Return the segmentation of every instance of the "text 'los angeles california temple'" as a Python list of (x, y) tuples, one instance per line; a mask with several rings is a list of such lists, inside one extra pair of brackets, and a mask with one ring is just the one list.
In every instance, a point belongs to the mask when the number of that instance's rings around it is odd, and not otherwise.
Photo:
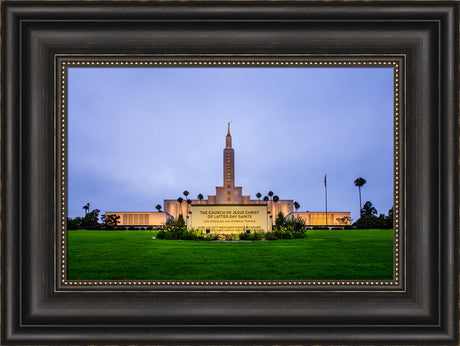
[(197, 229), (223, 232), (230, 231), (237, 232), (243, 229), (259, 229), (269, 232), (276, 217), (280, 212), (287, 217), (301, 217), (307, 225), (344, 225), (339, 219), (350, 216), (350, 212), (293, 212), (294, 204), (293, 200), (254, 200), (248, 195), (243, 195), (242, 186), (235, 186), (235, 153), (232, 147), (232, 139), (230, 131), (230, 123), (228, 123), (225, 147), (223, 151), (223, 186), (216, 186), (216, 195), (208, 195), (208, 199), (193, 199), (180, 202), (175, 199), (164, 199), (164, 212), (106, 212), (107, 215), (115, 214), (120, 216), (119, 226), (160, 226), (168, 220), (176, 218), (180, 215), (184, 216), (188, 226)]

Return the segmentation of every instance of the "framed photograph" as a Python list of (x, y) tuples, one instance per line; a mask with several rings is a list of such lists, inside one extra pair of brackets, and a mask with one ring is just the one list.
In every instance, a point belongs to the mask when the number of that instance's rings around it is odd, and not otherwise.
[(38, 344), (249, 344), (253, 345), (366, 344), (458, 344), (458, 209), (459, 86), (458, 81), (459, 3), (455, 1), (433, 2), (316, 2), (212, 1), (194, 2), (2, 1), (2, 163), (1, 168), (2, 251), (2, 345)]
[[(399, 155), (394, 155), (393, 129), (399, 130), (402, 67), (397, 57), (346, 60), (342, 57), (316, 58), (307, 57), (284, 60), (246, 59), (155, 60), (146, 58), (131, 60), (59, 56), (58, 63), (61, 107), (60, 128), (67, 134), (61, 162), (67, 166), (67, 216), (67, 227), (61, 240), (63, 285), (97, 285), (104, 279), (107, 285), (122, 285), (136, 278), (143, 285), (158, 284), (159, 280), (215, 281), (216, 285), (243, 280), (257, 280), (274, 285), (286, 280), (301, 280), (303, 285), (398, 285), (401, 265), (401, 235), (399, 222), (393, 227), (393, 198), (399, 203), (399, 191), (393, 192), (393, 176), (400, 176)], [(362, 202), (360, 181), (367, 182), (360, 174), (368, 179)]]

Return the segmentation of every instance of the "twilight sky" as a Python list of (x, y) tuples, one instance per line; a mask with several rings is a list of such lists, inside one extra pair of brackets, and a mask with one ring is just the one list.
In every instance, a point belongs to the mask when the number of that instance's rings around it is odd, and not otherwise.
[(379, 213), (387, 213), (393, 202), (393, 68), (368, 68), (310, 68), (304, 67), (290, 68), (168, 68), (145, 68), (69, 67), (68, 150), (68, 217), (84, 216), (83, 206), (88, 202), (103, 213), (107, 211), (155, 211), (155, 205), (163, 203), (163, 199), (177, 199), (187, 189), (194, 200), (200, 192), (205, 196), (215, 194), (215, 186), (222, 186), (222, 158), (228, 121), (232, 121), (231, 129), (235, 154), (235, 178), (237, 186), (243, 186), (243, 193), (254, 199), (258, 191), (264, 196), (270, 189), (282, 199), (293, 199), (301, 204), (299, 211), (325, 211), (324, 177), (327, 173), (328, 211), (350, 211), (353, 222), (359, 217), (358, 189), (353, 182), (358, 176), (368, 180), (362, 189), (362, 202), (370, 200)]

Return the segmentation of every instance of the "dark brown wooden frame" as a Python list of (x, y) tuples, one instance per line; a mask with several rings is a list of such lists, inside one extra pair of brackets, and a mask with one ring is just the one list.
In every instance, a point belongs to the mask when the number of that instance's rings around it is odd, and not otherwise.
[[(3, 344), (343, 344), (458, 344), (458, 227), (459, 223), (458, 126), (459, 91), (458, 82), (459, 3), (455, 1), (435, 2), (211, 2), (96, 2), (89, 1), (40, 2), (2, 1), (2, 117), (1, 126), (2, 287), (1, 336)], [(176, 56), (198, 58), (263, 56), (267, 59), (288, 59), (294, 56), (382, 56), (393, 54), (404, 57), (405, 79), (404, 119), (401, 123), (401, 186), (396, 186), (401, 193), (400, 221), (406, 240), (405, 285), (398, 290), (370, 290), (365, 287), (345, 290), (279, 287), (260, 290), (196, 288), (167, 286), (158, 288), (133, 287), (116, 290), (100, 287), (91, 291), (55, 289), (55, 234), (61, 222), (60, 174), (56, 124), (55, 61), (58, 54)]]

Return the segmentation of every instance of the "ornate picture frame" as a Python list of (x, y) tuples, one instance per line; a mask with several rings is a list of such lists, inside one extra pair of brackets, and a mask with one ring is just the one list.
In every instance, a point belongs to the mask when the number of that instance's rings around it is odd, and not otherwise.
[[(2, 163), (1, 168), (2, 208), (2, 343), (7, 344), (338, 344), (419, 344), (458, 344), (458, 337), (458, 53), (459, 3), (455, 1), (435, 2), (290, 2), (236, 1), (210, 2), (110, 2), (84, 1), (42, 2), (2, 1)], [(253, 282), (94, 282), (83, 284), (65, 280), (66, 164), (66, 128), (62, 126), (66, 107), (61, 76), (70, 57), (73, 64), (101, 61), (108, 64), (130, 60), (134, 63), (175, 62), (257, 63), (278, 64), (301, 63), (313, 58), (326, 66), (340, 61), (352, 66), (359, 61), (390, 62), (397, 65), (397, 95), (403, 96), (395, 101), (395, 180), (395, 255), (394, 284), (388, 285), (377, 282), (279, 282), (272, 284)]]
[[(301, 56), (282, 59), (274, 58), (246, 57), (242, 60), (238, 57), (206, 57), (182, 59), (178, 57), (139, 57), (93, 56), (85, 57), (69, 55), (56, 55), (56, 72), (58, 89), (55, 97), (57, 101), (56, 105), (58, 136), (57, 140), (60, 157), (60, 190), (68, 191), (60, 195), (61, 211), (61, 219), (66, 220), (69, 214), (69, 200), (75, 197), (71, 195), (67, 176), (72, 174), (69, 161), (70, 133), (72, 131), (70, 109), (71, 80), (70, 71), (104, 69), (112, 72), (116, 71), (143, 68), (145, 74), (148, 69), (170, 71), (175, 68), (186, 71), (197, 67), (203, 76), (203, 66), (216, 73), (218, 68), (224, 69), (233, 75), (237, 74), (239, 69), (248, 73), (248, 68), (262, 70), (267, 76), (272, 71), (288, 70), (315, 69), (334, 69), (336, 74), (343, 70), (366, 70), (368, 75), (370, 70), (384, 69), (390, 77), (386, 86), (390, 97), (388, 112), (388, 131), (383, 134), (390, 144), (387, 149), (390, 154), (387, 161), (387, 172), (391, 172), (391, 186), (395, 180), (397, 185), (401, 185), (400, 160), (401, 143), (400, 138), (400, 118), (404, 113), (400, 106), (403, 102), (405, 72), (403, 68), (404, 56), (390, 55), (374, 57), (369, 55), (365, 57), (339, 56), (317, 57)], [(56, 287), (60, 289), (78, 287), (90, 290), (98, 286), (113, 289), (121, 289), (134, 286), (141, 286), (147, 289), (175, 286), (226, 288), (239, 289), (288, 286), (294, 289), (327, 289), (363, 287), (374, 290), (385, 288), (402, 288), (406, 285), (400, 280), (405, 267), (404, 248), (404, 239), (399, 220), (400, 189), (393, 190), (392, 187), (388, 190), (396, 209), (394, 226), (387, 243), (390, 251), (379, 260), (386, 260), (386, 275), (371, 279), (363, 277), (355, 277), (341, 273), (342, 279), (323, 279), (306, 275), (296, 280), (260, 278), (260, 275), (243, 280), (220, 279), (216, 277), (206, 280), (198, 280), (191, 272), (187, 279), (177, 280), (170, 274), (168, 278), (153, 279), (145, 276), (136, 280), (122, 279), (103, 279), (99, 277), (77, 279), (69, 273), (70, 263), (68, 226), (61, 222), (60, 228), (56, 234), (56, 242), (59, 246), (56, 252)], [(91, 153), (85, 152), (85, 158), (90, 157)], [(202, 270), (212, 270), (209, 263), (207, 268)], [(157, 119), (159, 115), (153, 115), (152, 119)], [(172, 251), (170, 260), (176, 255)], [(355, 124), (354, 131), (360, 131)], [(239, 102), (235, 97), (231, 102)], [(124, 267), (119, 262), (117, 267)], [(113, 138), (113, 142), (121, 139)], [(355, 254), (357, 250), (349, 250)], [(280, 260), (273, 257), (272, 261)], [(168, 155), (175, 156), (169, 151)], [(222, 208), (222, 204), (215, 207)], [(157, 263), (156, 268), (161, 271)], [(380, 134), (383, 128), (379, 127)], [(161, 150), (167, 151), (167, 147)]]

